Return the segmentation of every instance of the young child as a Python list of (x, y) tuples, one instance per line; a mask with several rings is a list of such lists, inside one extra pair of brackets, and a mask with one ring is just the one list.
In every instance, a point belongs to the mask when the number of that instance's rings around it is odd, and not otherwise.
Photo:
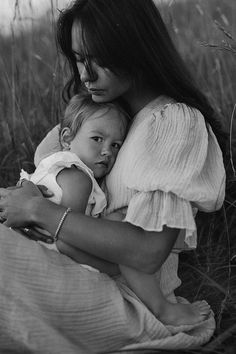
[[(116, 159), (119, 150), (125, 138), (129, 123), (129, 117), (119, 106), (112, 103), (96, 103), (87, 95), (76, 95), (70, 100), (61, 123), (60, 136), (61, 151), (55, 153), (43, 159), (39, 164), (34, 173), (30, 176), (24, 171), (21, 172), (21, 178), (29, 179), (36, 184), (45, 185), (54, 195), (50, 200), (97, 218), (104, 210), (107, 204), (105, 195), (100, 186), (104, 178), (110, 171)], [(119, 265), (121, 272), (131, 289), (160, 320), (167, 324), (178, 324), (181, 317), (181, 324), (188, 323), (188, 318), (186, 308), (184, 321), (182, 312), (183, 304), (174, 304), (167, 301), (160, 290), (160, 285), (155, 275), (150, 275), (125, 266)], [(124, 217), (123, 213), (115, 212), (105, 218), (116, 221), (121, 221)], [(196, 303), (196, 317), (198, 322), (199, 307), (202, 307), (202, 311), (209, 306), (205, 303)], [(50, 245), (40, 242), (51, 249), (58, 250), (55, 244)], [(98, 271), (97, 269), (85, 264), (81, 265), (92, 271)], [(189, 317), (192, 317), (193, 305), (189, 309)], [(83, 186), (77, 194), (78, 185)]]
[[(105, 208), (107, 204), (105, 195), (100, 186), (104, 176), (109, 173), (116, 159), (116, 157), (126, 135), (130, 118), (118, 104), (108, 103), (101, 104), (93, 102), (91, 96), (87, 94), (81, 93), (82, 94), (73, 96), (66, 109), (60, 125), (60, 140), (61, 150), (50, 155), (43, 159), (37, 167), (33, 174), (29, 175), (25, 170), (21, 170), (20, 178), (29, 180), (36, 184), (46, 186), (53, 194), (50, 200), (58, 204), (61, 204), (75, 210), (83, 212), (87, 215), (98, 217)], [(57, 250), (56, 244), (50, 244), (52, 240), (49, 234), (45, 230), (40, 230), (46, 237), (44, 242), (39, 242), (51, 249)], [(82, 186), (78, 193), (78, 185)]]

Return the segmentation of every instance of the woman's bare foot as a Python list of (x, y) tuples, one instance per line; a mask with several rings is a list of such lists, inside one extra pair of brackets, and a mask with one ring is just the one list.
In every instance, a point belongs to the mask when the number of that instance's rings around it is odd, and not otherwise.
[(191, 304), (182, 304), (178, 303), (176, 304), (170, 303), (166, 301), (159, 309), (159, 313), (155, 313), (156, 317), (163, 323), (167, 325), (172, 325), (176, 326), (185, 325), (192, 325), (200, 322), (207, 319), (210, 313), (210, 307), (205, 300), (201, 301), (197, 301)]

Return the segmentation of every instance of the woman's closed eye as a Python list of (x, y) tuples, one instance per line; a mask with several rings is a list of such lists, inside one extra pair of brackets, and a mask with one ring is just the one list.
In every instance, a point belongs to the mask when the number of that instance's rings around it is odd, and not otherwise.
[(74, 53), (74, 57), (76, 62), (79, 63), (83, 63), (85, 60), (86, 59), (79, 54), (78, 53)]
[(74, 55), (76, 63), (88, 64), (92, 62), (92, 61), (95, 62), (95, 58), (91, 55), (86, 55), (86, 57), (83, 55), (77, 54), (79, 53), (74, 53)]

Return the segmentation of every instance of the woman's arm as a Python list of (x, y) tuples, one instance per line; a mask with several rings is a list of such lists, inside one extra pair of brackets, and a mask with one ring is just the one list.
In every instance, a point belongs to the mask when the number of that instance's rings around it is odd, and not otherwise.
[[(166, 227), (160, 232), (145, 231), (141, 228), (126, 222), (97, 219), (76, 212), (72, 212), (67, 215), (59, 235), (59, 240), (69, 245), (74, 245), (78, 248), (88, 253), (113, 263), (125, 265), (147, 273), (152, 273), (159, 269), (169, 254), (177, 238), (179, 230)], [(0, 188), (0, 197), (3, 196), (3, 201), (0, 201), (0, 208), (4, 209), (2, 216), (6, 218), (6, 226), (21, 227), (27, 225), (36, 225), (54, 234), (61, 218), (65, 211), (65, 207), (53, 203), (47, 200), (37, 193), (30, 182), (24, 182), (22, 189), (10, 191)]]
[[(170, 252), (177, 238), (179, 230), (165, 227), (162, 232), (156, 232), (146, 231), (141, 228), (126, 222), (90, 218), (84, 215), (76, 213), (70, 213), (65, 221), (58, 239), (64, 241), (69, 244), (73, 244), (77, 247), (90, 253), (114, 263), (125, 265), (147, 273), (153, 273), (159, 269), (166, 259)], [(44, 213), (41, 209), (41, 216), (37, 211), (40, 207), (40, 202), (36, 209), (36, 213), (34, 217), (40, 222), (45, 223), (51, 232), (55, 232), (58, 220), (63, 211), (56, 210), (54, 205), (48, 205), (48, 209), (55, 216), (53, 222), (50, 223), (45, 217)], [(75, 240), (77, 231), (78, 229), (79, 237)]]
[(60, 252), (68, 256), (78, 263), (85, 264), (95, 268), (99, 270), (100, 272), (105, 273), (111, 276), (112, 276), (120, 274), (120, 270), (117, 264), (112, 263), (104, 260), (88, 253), (79, 249), (69, 245), (59, 240), (58, 239), (57, 246)]

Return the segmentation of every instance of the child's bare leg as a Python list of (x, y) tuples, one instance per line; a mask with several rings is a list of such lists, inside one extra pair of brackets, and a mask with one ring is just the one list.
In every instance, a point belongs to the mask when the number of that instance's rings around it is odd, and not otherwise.
[(161, 322), (167, 325), (181, 325), (194, 324), (202, 321), (207, 318), (210, 312), (210, 308), (208, 304), (204, 301), (200, 301), (190, 304), (178, 304), (168, 302), (162, 293), (158, 281), (154, 275), (151, 275), (137, 271), (134, 269), (120, 265), (120, 269), (122, 274), (125, 278), (127, 282), (130, 287), (134, 292), (150, 310)]

